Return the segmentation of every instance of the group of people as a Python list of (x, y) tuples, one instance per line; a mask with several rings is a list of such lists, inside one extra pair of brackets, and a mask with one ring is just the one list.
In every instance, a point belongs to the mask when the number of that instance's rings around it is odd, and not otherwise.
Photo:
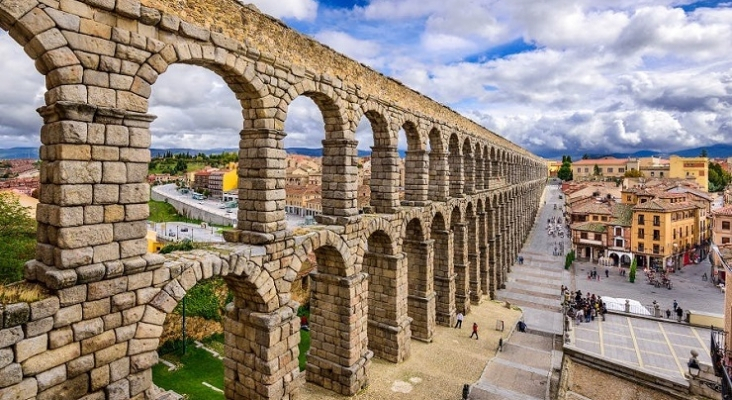
[(565, 306), (567, 310), (567, 316), (576, 320), (577, 324), (581, 324), (583, 322), (588, 323), (598, 318), (602, 318), (604, 321), (607, 309), (600, 296), (597, 296), (588, 292), (583, 298), (582, 292), (578, 289), (573, 298), (569, 289), (562, 285), (562, 290), (564, 297), (563, 306)]
[[(454, 327), (456, 329), (461, 329), (462, 327), (462, 323), (464, 319), (464, 315), (462, 312), (458, 312), (457, 316), (456, 317), (456, 323)], [(470, 338), (476, 337), (474, 338), (477, 340), (479, 339), (478, 334), (478, 327), (477, 322), (474, 322), (472, 326), (472, 332), (470, 336)]]

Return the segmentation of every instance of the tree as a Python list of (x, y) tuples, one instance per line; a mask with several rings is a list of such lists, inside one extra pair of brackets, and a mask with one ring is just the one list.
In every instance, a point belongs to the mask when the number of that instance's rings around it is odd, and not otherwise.
[(564, 181), (568, 181), (573, 179), (573, 175), (570, 162), (565, 161), (559, 169), (557, 173), (557, 177), (562, 180)]
[(0, 255), (0, 283), (7, 283), (21, 280), (23, 275), (23, 266), (25, 262), (35, 257), (36, 236), (36, 223), (29, 215), (26, 207), (21, 205), (17, 197), (7, 192), (0, 192)]
[(590, 159), (590, 156), (586, 153), (582, 156), (582, 160), (585, 160)]
[(708, 172), (709, 192), (713, 192), (720, 191), (724, 190), (732, 181), (732, 176), (717, 163), (709, 162), (708, 167)]
[(637, 265), (637, 261), (634, 257), (631, 263), (629, 275), (629, 281), (630, 283), (634, 283), (636, 276)]
[(593, 175), (598, 176), (602, 175), (602, 173), (599, 166), (596, 164), (595, 163), (593, 170)]
[(708, 157), (707, 149), (703, 148), (700, 153), (700, 157)]

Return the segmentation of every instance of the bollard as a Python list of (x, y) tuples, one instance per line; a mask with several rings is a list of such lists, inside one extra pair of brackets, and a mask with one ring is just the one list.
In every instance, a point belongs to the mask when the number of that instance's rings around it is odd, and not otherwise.
[(463, 400), (467, 400), (468, 398), (469, 393), (470, 389), (470, 385), (468, 384), (464, 384), (462, 394), (462, 398)]

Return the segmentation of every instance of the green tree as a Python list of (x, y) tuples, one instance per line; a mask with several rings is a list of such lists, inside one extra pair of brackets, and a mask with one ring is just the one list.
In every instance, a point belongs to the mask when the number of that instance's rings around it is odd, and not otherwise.
[(597, 176), (601, 176), (602, 174), (602, 173), (599, 166), (596, 164), (595, 163), (593, 170), (593, 175)]
[(708, 157), (708, 154), (706, 149), (704, 149), (706, 148), (702, 149), (700, 153), (700, 157)]
[(590, 156), (586, 153), (582, 156), (582, 160), (585, 160), (590, 159)]
[(637, 265), (637, 261), (634, 257), (631, 263), (629, 274), (629, 281), (630, 283), (634, 283), (636, 276)]
[(559, 169), (557, 173), (558, 178), (563, 180), (564, 181), (568, 181), (573, 179), (573, 173), (571, 167), (571, 163), (567, 161), (565, 161)]
[(708, 167), (708, 172), (709, 192), (713, 192), (720, 191), (724, 190), (732, 181), (732, 176), (717, 163), (709, 162)]
[(22, 206), (16, 196), (6, 192), (0, 192), (0, 255), (0, 283), (7, 283), (22, 280), (24, 262), (35, 258), (36, 236), (36, 223), (28, 214), (27, 208)]

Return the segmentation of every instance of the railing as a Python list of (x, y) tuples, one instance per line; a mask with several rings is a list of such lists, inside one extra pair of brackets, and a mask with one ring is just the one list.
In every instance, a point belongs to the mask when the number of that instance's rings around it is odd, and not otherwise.
[(722, 400), (732, 400), (732, 381), (730, 378), (731, 372), (728, 363), (731, 358), (729, 352), (725, 348), (725, 331), (712, 327), (711, 336), (710, 354), (715, 373), (715, 374), (721, 378), (722, 396)]

